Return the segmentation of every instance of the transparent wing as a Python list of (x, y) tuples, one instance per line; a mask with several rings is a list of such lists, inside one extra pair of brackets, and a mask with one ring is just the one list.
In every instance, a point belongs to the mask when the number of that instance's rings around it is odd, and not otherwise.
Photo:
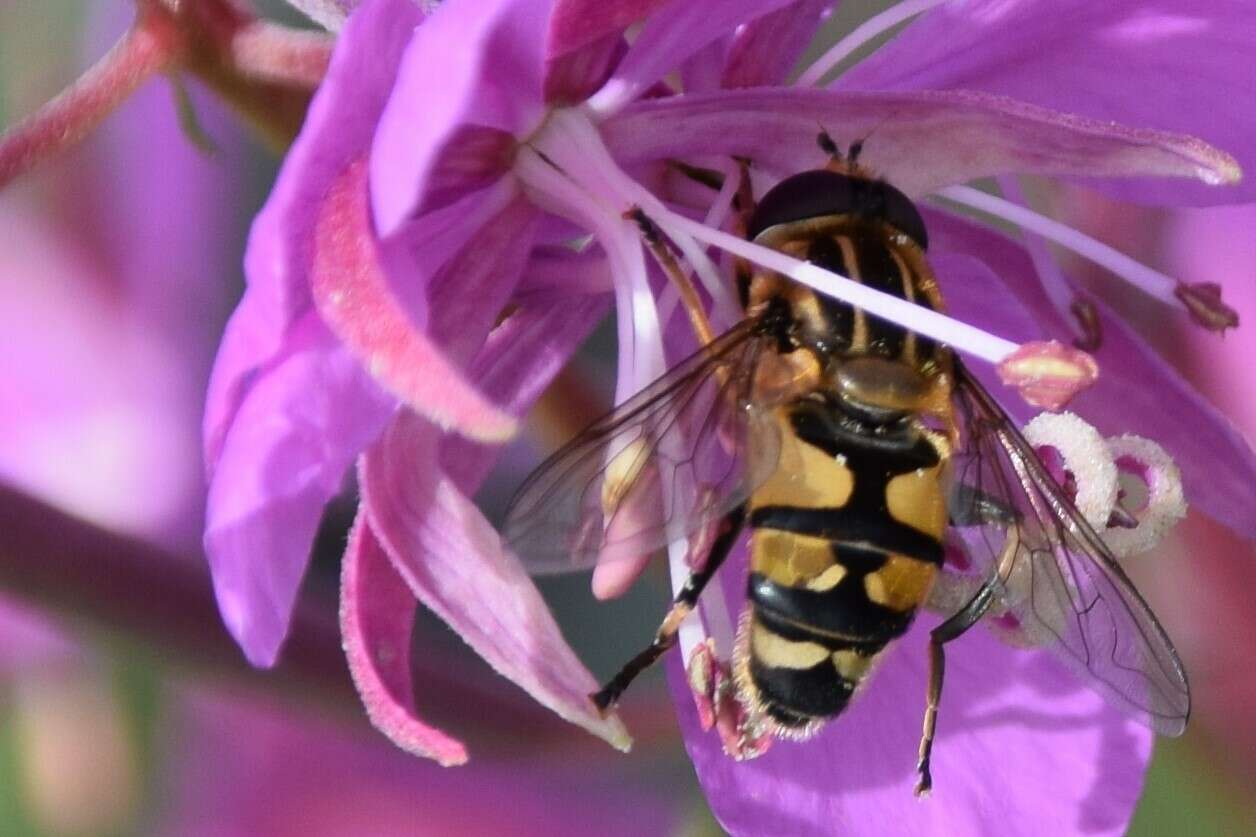
[(966, 437), (965, 450), (954, 457), (955, 479), (969, 494), (1001, 508), (1000, 521), (957, 528), (975, 560), (991, 559), (990, 573), (1001, 576), (1003, 605), (1024, 636), (1050, 647), (1112, 704), (1164, 735), (1180, 735), (1190, 712), (1190, 694), (1185, 672), (1168, 636), (1104, 542), (1086, 522), (996, 401), (970, 373), (957, 365), (957, 399)]
[(591, 426), (548, 459), (526, 480), (510, 504), (503, 527), (504, 537), (532, 573), (561, 572), (588, 568), (600, 560), (644, 557), (736, 507), (773, 472), (779, 453), (779, 440), (771, 414), (751, 400), (755, 371), (770, 349), (758, 320), (748, 319), (724, 334)]

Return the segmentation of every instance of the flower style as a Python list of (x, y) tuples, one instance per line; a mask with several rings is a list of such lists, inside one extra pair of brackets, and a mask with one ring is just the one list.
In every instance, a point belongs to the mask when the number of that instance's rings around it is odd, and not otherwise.
[[(898, 38), (827, 88), (784, 83), (830, 4), (806, 0), (755, 2), (447, 0), (428, 14), (406, 0), (365, 0), (345, 22), (326, 78), (252, 233), (245, 265), (250, 286), (225, 335), (209, 394), (204, 433), (211, 486), (206, 542), (223, 617), (253, 662), (267, 666), (277, 655), (322, 508), (355, 458), (362, 501), (343, 567), (342, 624), (351, 668), (373, 722), (403, 748), (450, 765), (467, 759), (461, 743), (418, 719), (409, 676), (409, 635), (417, 599), (441, 616), (496, 668), (564, 717), (623, 747), (628, 738), (615, 717), (600, 718), (586, 697), (597, 685), (566, 645), (522, 567), (469, 498), (528, 409), (614, 299), (619, 339), (618, 401), (635, 393), (696, 346), (676, 290), (647, 267), (637, 227), (624, 213), (640, 207), (685, 258), (717, 332), (741, 316), (710, 248), (748, 258), (976, 356), (976, 373), (1000, 392), (995, 366), (1026, 342), (1079, 336), (1070, 311), (1077, 293), (1039, 248), (1041, 235), (1103, 262), (1119, 277), (1182, 310), (1220, 311), (1211, 300), (1031, 211), (1017, 201), (983, 197), (963, 183), (1024, 173), (1079, 178), (1138, 200), (1206, 200), (1206, 190), (1165, 185), (1170, 178), (1234, 185), (1239, 163), (1199, 139), (1119, 122), (1215, 134), (1244, 159), (1243, 134), (1203, 121), (1226, 96), (1225, 52), (1210, 33), (1256, 22), (1224, 3), (1209, 4), (1202, 25), (1117, 3), (1090, 10), (1079, 31), (1089, 57), (1038, 49), (1056, 14), (1032, 2), (911, 2), (851, 34), (858, 41), (909, 13), (926, 12)], [(687, 744), (717, 816), (731, 832), (857, 830), (871, 817), (888, 830), (968, 831), (992, 820), (1023, 823), (1025, 832), (1122, 830), (1139, 792), (1151, 734), (1117, 715), (1046, 656), (1015, 651), (982, 631), (955, 646), (935, 769), (949, 785), (930, 805), (909, 805), (926, 645), (918, 625), (846, 716), (805, 747), (777, 746), (755, 761), (735, 764), (705, 730), (683, 669), (710, 637), (725, 656), (741, 582), (726, 571), (681, 634), (682, 659), (668, 662)], [(932, 195), (1008, 219), (1028, 232), (1031, 250), (946, 208), (929, 210), (930, 253), (952, 316), (930, 314), (729, 234), (738, 160), (748, 160), (756, 194), (784, 176), (825, 162), (814, 140), (820, 127), (844, 142), (865, 141), (863, 161), (913, 197)], [(1187, 493), (1196, 506), (1250, 538), (1250, 488), (1256, 465), (1245, 441), (1099, 301), (1089, 302), (1089, 323), (1098, 324), (1100, 378), (1073, 406), (1105, 434), (1132, 431), (1158, 440), (1180, 464)], [(1176, 55), (1214, 70), (1173, 117), (1112, 92), (1103, 76), (1114, 68), (1151, 89)], [(595, 593), (620, 593), (640, 566), (598, 567)], [(811, 85), (856, 45), (847, 39), (799, 78)], [(1006, 46), (1033, 51), (1033, 80), (1022, 77)], [(684, 542), (672, 545), (673, 573), (684, 572)], [(1219, 200), (1236, 200), (1247, 186), (1216, 187)], [(1002, 390), (1018, 420), (1033, 412)], [(684, 171), (722, 173), (705, 186)]]

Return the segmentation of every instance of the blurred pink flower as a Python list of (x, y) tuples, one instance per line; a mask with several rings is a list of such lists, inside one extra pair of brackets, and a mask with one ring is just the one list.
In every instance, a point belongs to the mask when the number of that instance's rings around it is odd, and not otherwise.
[[(180, 555), (197, 551), (204, 504), (197, 427), (216, 333), (227, 312), (225, 287), (238, 273), (227, 254), (238, 236), (233, 218), (240, 187), (241, 145), (230, 120), (215, 101), (191, 91), (204, 123), (220, 144), (219, 156), (209, 159), (184, 137), (169, 89), (153, 86), (130, 99), (82, 151), (30, 190), (11, 189), (0, 194), (0, 223), (7, 244), (0, 251), (0, 277), (5, 303), (0, 308), (0, 326), (7, 335), (5, 361), (0, 366), (0, 428), (7, 442), (0, 449), (0, 480), (103, 527), (144, 538)], [(1, 618), (8, 673), (78, 655), (50, 617), (33, 608), (5, 601)], [(93, 53), (130, 20), (127, 8), (100, 9), (89, 18), (87, 52)]]
[(488, 756), (457, 773), (407, 757), (379, 739), (367, 740), (330, 720), (275, 707), (246, 695), (179, 691), (163, 737), (162, 809), (153, 833), (182, 837), (298, 837), (358, 835), (630, 835), (671, 833), (678, 820), (663, 794), (625, 788), (622, 777), (576, 761), (539, 762), (505, 755)]
[[(694, 346), (680, 313), (659, 303), (661, 281), (649, 273), (627, 208), (643, 207), (695, 268), (719, 329), (740, 315), (705, 251), (713, 244), (790, 271), (796, 267), (723, 233), (732, 189), (706, 191), (676, 177), (665, 163), (678, 159), (734, 173), (731, 158), (753, 159), (760, 186), (824, 161), (814, 142), (818, 125), (867, 142), (863, 160), (912, 196), (937, 192), (969, 206), (980, 199), (956, 183), (1020, 172), (1088, 178), (1139, 198), (1161, 195), (1168, 176), (1231, 184), (1239, 175), (1233, 159), (1197, 139), (1120, 125), (1149, 120), (1141, 89), (1156, 86), (1166, 61), (1215, 61), (1237, 73), (1242, 59), (1209, 34), (1252, 24), (1240, 9), (1208, 3), (1209, 26), (1166, 29), (1127, 2), (1106, 6), (1072, 36), (1095, 44), (1096, 63), (1033, 48), (1057, 20), (1036, 4), (977, 2), (938, 6), (831, 89), (786, 88), (780, 83), (819, 23), (824, 3), (625, 2), (605, 5), (568, 0), (448, 0), (427, 16), (405, 0), (366, 0), (347, 21), (326, 79), (251, 236), (246, 262), (249, 290), (226, 331), (211, 385), (204, 435), (212, 490), (205, 540), (225, 621), (253, 662), (268, 666), (278, 654), (321, 511), (356, 456), (363, 502), (344, 562), (342, 621), (349, 660), (373, 721), (402, 747), (449, 764), (465, 760), (463, 746), (415, 716), (407, 653), (416, 598), (439, 614), (495, 667), (560, 714), (618, 743), (623, 730), (593, 714), (585, 696), (596, 684), (566, 646), (522, 568), (470, 500), (502, 442), (615, 296), (620, 346), (618, 400), (637, 391)], [(957, 647), (948, 702), (937, 769), (952, 776), (946, 797), (906, 806), (919, 708), (905, 684), (924, 682), (919, 628), (846, 720), (806, 747), (781, 747), (750, 765), (732, 763), (698, 727), (688, 689), (674, 676), (688, 745), (716, 814), (732, 832), (757, 832), (783, 824), (796, 833), (858, 827), (871, 816), (905, 830), (959, 831), (1013, 821), (1031, 832), (1121, 832), (1139, 792), (1151, 734), (1116, 715), (1048, 658), (1013, 651), (982, 635)], [(1246, 500), (1256, 468), (1246, 442), (1126, 326), (1102, 307), (1101, 380), (1075, 406), (1105, 432), (1132, 431), (1160, 440), (1180, 461), (1194, 503), (1246, 535), (1256, 533)], [(947, 213), (932, 212), (929, 249), (956, 321), (862, 295), (859, 304), (988, 360), (1000, 360), (1017, 341), (1074, 336), (1059, 289), (1012, 239)], [(996, 93), (1017, 67), (1004, 45), (1032, 51), (1040, 81), (1009, 92), (1050, 104), (1058, 93), (1104, 121), (1087, 120), (984, 92), (958, 91), (933, 69), (976, 66), (963, 83)], [(724, 596), (703, 606), (708, 623), (744, 597), (736, 573), (725, 573)], [(1172, 280), (1117, 272), (1179, 307)], [(1035, 230), (1046, 226), (1002, 203), (995, 211)], [(839, 297), (854, 290), (811, 270), (812, 280)], [(1233, 91), (1221, 83), (1197, 94), (1213, 104)], [(597, 244), (582, 254), (561, 245), (586, 234)], [(963, 45), (908, 73), (919, 55)], [(1246, 133), (1222, 132), (1244, 159)], [(1068, 230), (1060, 238), (1093, 252), (1084, 236)], [(1107, 83), (1119, 67), (1128, 96)], [(621, 33), (641, 21), (631, 43)]]
[[(1212, 762), (1256, 776), (1256, 721), (1249, 709), (1256, 704), (1256, 648), (1250, 640), (1256, 633), (1256, 611), (1251, 606), (1248, 592), (1256, 546), (1206, 519), (1197, 518), (1182, 528), (1173, 544), (1186, 559), (1154, 579), (1165, 592), (1166, 614), (1181, 635), (1184, 655), (1190, 660), (1199, 698), (1195, 721), (1206, 734)], [(1234, 305), (1244, 325), (1221, 340), (1212, 335), (1174, 335), (1179, 362), (1187, 366), (1200, 389), (1229, 416), (1249, 439), (1256, 438), (1256, 380), (1253, 376), (1251, 359), (1256, 356), (1256, 333), (1249, 324), (1256, 322), (1256, 285), (1249, 281), (1230, 283)], [(1162, 233), (1166, 262), (1183, 276), (1202, 281), (1224, 276), (1250, 277), (1256, 274), (1256, 241), (1250, 233), (1256, 221), (1256, 204), (1175, 213)], [(1249, 511), (1256, 516), (1256, 503), (1248, 497)]]

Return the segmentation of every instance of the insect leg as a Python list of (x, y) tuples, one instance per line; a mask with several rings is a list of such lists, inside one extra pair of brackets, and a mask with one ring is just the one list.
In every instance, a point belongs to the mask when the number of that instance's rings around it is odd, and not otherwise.
[(659, 659), (676, 641), (681, 623), (692, 612), (703, 590), (730, 552), (742, 529), (745, 517), (744, 504), (731, 512), (720, 522), (720, 531), (713, 543), (706, 561), (701, 569), (691, 574), (673, 601), (650, 646), (631, 659), (602, 689), (590, 696), (600, 711), (604, 712), (614, 705), (635, 677)]
[(657, 225), (638, 207), (634, 207), (625, 214), (638, 225), (644, 242), (661, 268), (679, 292), (682, 303), (685, 307), (696, 335), (703, 345), (709, 344), (714, 341), (716, 335), (712, 329), (697, 291), (690, 279), (680, 267)]
[[(749, 168), (749, 160), (737, 157), (738, 177), (738, 186), (734, 201), (734, 205), (737, 211), (734, 217), (734, 232), (738, 237), (746, 238), (750, 220), (756, 208)], [(740, 256), (736, 256), (733, 261), (735, 278), (740, 302), (744, 309), (748, 304), (750, 285), (753, 277), (754, 269), (750, 262)]]
[(984, 584), (966, 605), (932, 631), (930, 639), (930, 670), (925, 714), (917, 768), (919, 776), (915, 791), (917, 797), (928, 794), (932, 786), (930, 767), (931, 752), (935, 733), (937, 713), (942, 690), (945, 665), (943, 645), (959, 637), (980, 620), (993, 603), (997, 587), (996, 581), (992, 579)]

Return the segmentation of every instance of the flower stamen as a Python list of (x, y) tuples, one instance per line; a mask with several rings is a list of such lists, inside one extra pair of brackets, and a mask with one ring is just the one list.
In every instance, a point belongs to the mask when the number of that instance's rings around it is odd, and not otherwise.
[[(804, 284), (827, 295), (849, 303), (870, 313), (992, 363), (999, 363), (1020, 348), (1018, 344), (991, 334), (971, 325), (859, 283), (810, 263), (795, 259), (781, 252), (715, 229), (708, 228), (683, 216), (668, 212), (668, 222), (699, 240)], [(663, 222), (656, 216), (651, 216), (664, 228)]]
[[(967, 186), (952, 186), (940, 190), (937, 195), (955, 203), (990, 214), (1049, 240), (1099, 265), (1158, 300), (1191, 313), (1196, 322), (1215, 331), (1237, 323), (1237, 317), (1231, 318), (1226, 312), (1234, 313), (1220, 301), (1220, 287), (1214, 284), (1186, 285), (1135, 260), (1115, 249), (1064, 224), (1039, 214), (1021, 205)], [(1202, 295), (1199, 290), (1204, 285), (1209, 287)]]
[(840, 40), (807, 68), (793, 84), (806, 87), (817, 85), (838, 65), (861, 47), (873, 39), (903, 22), (941, 4), (944, 0), (905, 0), (865, 21)]

